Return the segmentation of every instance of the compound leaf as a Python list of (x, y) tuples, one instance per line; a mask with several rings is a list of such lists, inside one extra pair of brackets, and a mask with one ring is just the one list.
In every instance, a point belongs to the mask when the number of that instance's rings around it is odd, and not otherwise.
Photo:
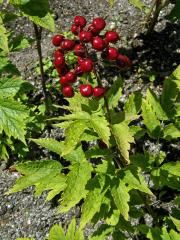
[(138, 91), (133, 93), (132, 93), (127, 100), (124, 107), (125, 112), (127, 113), (137, 115), (141, 108), (142, 98), (142, 94)]
[(171, 123), (166, 126), (165, 127), (163, 130), (164, 136), (162, 137), (168, 140), (175, 139), (180, 137), (180, 130), (178, 126), (172, 123)]

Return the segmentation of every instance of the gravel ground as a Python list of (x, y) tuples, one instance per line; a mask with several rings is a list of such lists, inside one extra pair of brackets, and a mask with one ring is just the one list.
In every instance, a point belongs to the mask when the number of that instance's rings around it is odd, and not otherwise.
[[(123, 102), (127, 95), (131, 92), (136, 90), (140, 90), (144, 93), (149, 86), (155, 90), (158, 94), (161, 92), (163, 79), (170, 74), (180, 61), (178, 46), (178, 36), (180, 40), (180, 26), (176, 24), (172, 25), (167, 23), (167, 21), (160, 21), (156, 27), (157, 32), (154, 33), (151, 41), (138, 33), (145, 31), (141, 23), (144, 18), (143, 13), (128, 4), (128, 0), (117, 0), (114, 6), (110, 8), (107, 1), (99, 0), (89, 0), (85, 1), (77, 0), (63, 1), (51, 0), (51, 5), (55, 15), (58, 32), (68, 30), (69, 25), (75, 15), (84, 15), (89, 21), (98, 16), (107, 17), (107, 21), (110, 26), (116, 27), (121, 36), (121, 41), (119, 46), (120, 50), (127, 52), (132, 59), (134, 66), (132, 72), (125, 73), (125, 87), (121, 101)], [(4, 194), (13, 184), (18, 175), (7, 171), (0, 171), (0, 240), (14, 240), (18, 237), (30, 237), (34, 236), (38, 240), (44, 239), (51, 226), (55, 223), (62, 223), (65, 229), (73, 215), (79, 218), (79, 209), (75, 208), (67, 214), (58, 214), (53, 202), (44, 203), (45, 194), (38, 198), (33, 198), (33, 188), (29, 188), (25, 191), (4, 197)], [(13, 62), (14, 62), (25, 79), (31, 81), (34, 85), (39, 80), (34, 70), (36, 66), (37, 56), (34, 43), (30, 48), (24, 50), (19, 53), (10, 55)], [(15, 21), (12, 25), (18, 32), (22, 32), (31, 38), (33, 35), (32, 26), (25, 18), (22, 25), (22, 20)], [(51, 41), (52, 33), (44, 31), (43, 35), (42, 48), (44, 57), (51, 56), (53, 49), (51, 45)], [(147, 141), (144, 146), (151, 151), (160, 151), (163, 147), (151, 142)], [(146, 71), (150, 71), (155, 69), (156, 77), (154, 84), (150, 83)], [(167, 147), (170, 155), (173, 152), (178, 155), (178, 145), (176, 142)], [(162, 17), (168, 13), (171, 7), (166, 9), (161, 16)], [(87, 228), (86, 235), (93, 230), (91, 228)], [(150, 4), (153, 0), (145, 0), (146, 4)]]

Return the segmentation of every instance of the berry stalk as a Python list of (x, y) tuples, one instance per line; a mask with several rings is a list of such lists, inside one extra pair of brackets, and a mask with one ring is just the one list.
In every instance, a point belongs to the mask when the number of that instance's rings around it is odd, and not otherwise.
[(37, 52), (38, 52), (39, 62), (41, 77), (41, 80), (42, 90), (44, 98), (45, 106), (45, 112), (48, 116), (49, 111), (48, 96), (46, 88), (46, 82), (44, 70), (43, 65), (43, 61), (41, 45), (41, 36), (42, 28), (39, 28), (38, 30), (38, 26), (34, 23), (33, 22), (35, 36), (36, 40)]

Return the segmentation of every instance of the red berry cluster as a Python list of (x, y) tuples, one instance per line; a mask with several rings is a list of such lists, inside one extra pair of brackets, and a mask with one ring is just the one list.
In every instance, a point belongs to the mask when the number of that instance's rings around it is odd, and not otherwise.
[[(117, 42), (119, 39), (119, 35), (114, 31), (107, 31), (104, 36), (101, 36), (100, 33), (105, 27), (106, 23), (104, 19), (100, 17), (93, 19), (92, 23), (87, 27), (85, 27), (87, 23), (86, 19), (82, 16), (75, 16), (73, 23), (71, 27), (71, 31), (76, 37), (77, 35), (77, 40), (66, 39), (63, 35), (56, 35), (52, 38), (52, 42), (54, 46), (59, 47), (54, 53), (54, 65), (60, 77), (60, 83), (62, 87), (62, 92), (65, 97), (74, 97), (74, 90), (72, 84), (76, 82), (78, 76), (81, 76), (85, 73), (89, 73), (94, 70), (94, 65), (93, 61), (89, 55), (88, 52), (87, 44), (90, 43), (93, 49), (97, 51), (101, 51), (103, 53), (101, 55), (103, 59), (113, 61), (121, 68), (127, 68), (131, 66), (131, 61), (127, 56), (120, 54), (116, 48), (110, 45), (111, 44)], [(89, 84), (82, 84), (78, 87), (82, 96), (87, 97), (93, 96), (99, 98), (105, 95), (105, 90), (102, 86), (98, 86), (94, 88)], [(67, 52), (73, 50), (77, 57), (77, 61), (78, 65), (72, 70), (69, 70), (65, 60), (64, 54)]]

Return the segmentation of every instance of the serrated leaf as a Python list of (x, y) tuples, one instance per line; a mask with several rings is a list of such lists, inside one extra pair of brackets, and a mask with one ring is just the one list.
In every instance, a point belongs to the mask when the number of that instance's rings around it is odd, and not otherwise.
[(11, 50), (9, 51), (13, 52), (18, 51), (22, 49), (24, 49), (30, 46), (30, 44), (32, 41), (33, 40), (29, 38), (25, 38), (23, 35), (19, 35), (12, 39), (11, 43), (10, 41), (10, 45), (9, 47)]
[[(59, 174), (62, 168), (61, 164), (59, 162), (52, 160), (44, 160), (40, 161), (31, 162), (33, 161), (31, 161), (19, 164), (15, 166), (16, 169), (23, 174), (25, 175), (18, 179), (17, 180), (15, 184), (7, 193), (8, 194), (20, 191), (28, 187), (33, 185), (37, 186), (38, 190), (40, 193), (45, 190), (45, 186), (47, 186), (54, 177)], [(42, 184), (42, 188), (38, 188), (39, 184)]]
[(104, 224), (100, 226), (93, 234), (90, 238), (89, 240), (105, 240), (107, 239), (107, 235), (108, 236), (112, 233), (114, 228), (113, 227), (106, 224)]
[(49, 236), (48, 240), (66, 240), (65, 234), (63, 228), (59, 225), (57, 224), (55, 225), (50, 229)]
[(122, 156), (128, 165), (130, 162), (129, 157), (130, 143), (133, 143), (134, 141), (134, 139), (127, 124), (124, 122), (120, 122), (122, 123), (112, 125), (112, 128), (113, 134), (115, 138), (116, 142), (118, 146), (118, 148)]
[(111, 193), (113, 198), (116, 205), (116, 206), (120, 212), (120, 214), (125, 218), (123, 219), (128, 220), (129, 206), (128, 201), (129, 203), (130, 197), (128, 191), (128, 190), (124, 184), (123, 182), (116, 180), (114, 185), (111, 190)]
[(171, 229), (169, 234), (171, 238), (171, 240), (179, 240), (180, 236), (180, 233), (175, 232), (173, 229)]
[(86, 113), (88, 112), (81, 111), (80, 112), (76, 112), (71, 114), (69, 114), (55, 118), (48, 119), (51, 120), (89, 120), (90, 118), (90, 114)]
[(75, 235), (74, 240), (84, 240), (84, 236), (83, 231), (82, 231), (79, 229), (77, 229)]
[(25, 129), (26, 125), (25, 126), (25, 121), (28, 115), (27, 112), (26, 108), (19, 102), (15, 101), (11, 99), (5, 98), (0, 97), (0, 133), (5, 132), (7, 136), (11, 137), (12, 136), (15, 138), (20, 140), (26, 144), (25, 141), (25, 133), (26, 133)]
[(80, 161), (72, 165), (71, 166), (69, 174), (67, 175), (67, 179), (66, 184), (67, 182), (67, 187), (64, 192), (62, 196), (62, 201), (59, 208), (60, 212), (66, 212), (68, 211), (74, 206), (83, 198), (86, 196), (87, 192), (87, 191), (85, 188), (86, 185), (88, 180), (91, 178), (91, 173), (92, 169), (91, 164), (85, 161), (81, 161), (81, 159), (78, 160)]
[(103, 116), (99, 116), (96, 114), (92, 114), (91, 117), (90, 122), (92, 126), (92, 127), (94, 130), (98, 135), (101, 140), (108, 146), (109, 146), (109, 139), (111, 134), (110, 131), (109, 124), (105, 117)]
[(138, 140), (145, 135), (146, 132), (145, 129), (144, 129), (139, 126), (130, 126), (130, 131), (132, 135), (135, 139), (136, 140)]
[(73, 240), (74, 238), (76, 227), (76, 222), (75, 218), (73, 218), (68, 228), (66, 235), (66, 240)]
[(50, 8), (48, 0), (30, 0), (25, 4), (21, 5), (17, 5), (21, 11), (23, 15), (27, 17), (36, 24), (53, 32), (55, 31), (55, 27), (54, 20), (51, 14)]
[(133, 93), (128, 97), (128, 98), (125, 104), (124, 109), (124, 110), (126, 113), (127, 115), (127, 113), (137, 115), (141, 108), (142, 98), (142, 94), (138, 91)]
[(148, 102), (152, 107), (156, 115), (159, 120), (167, 120), (168, 118), (165, 112), (162, 107), (161, 108), (160, 102), (155, 94), (154, 94), (149, 88), (147, 92), (147, 96), (146, 98)]
[(117, 107), (119, 101), (122, 94), (122, 90), (123, 82), (121, 77), (118, 77), (114, 82), (111, 87), (110, 89), (107, 93), (107, 97), (109, 109), (113, 109), (113, 108)]
[(65, 137), (64, 148), (62, 152), (62, 156), (69, 154), (71, 152), (72, 152), (80, 141), (83, 133), (88, 127), (86, 122), (82, 120), (77, 120), (73, 122), (72, 122), (65, 131)]
[(40, 138), (38, 139), (31, 139), (32, 141), (41, 146), (48, 149), (48, 150), (56, 153), (60, 155), (61, 155), (62, 152), (64, 147), (64, 142), (60, 141), (62, 142), (60, 142), (54, 139), (50, 138)]
[(148, 194), (153, 195), (151, 191), (148, 187), (143, 176), (141, 175), (141, 171), (135, 168), (131, 167), (124, 170), (122, 172), (122, 176), (121, 178), (123, 182), (127, 185), (128, 184), (129, 189), (136, 189), (143, 192)]
[[(173, 73), (166, 79), (165, 80), (163, 86), (163, 91), (161, 97), (161, 104), (168, 117), (173, 118), (176, 113), (176, 111), (174, 107), (174, 104), (176, 100), (177, 96), (179, 92), (178, 88), (178, 84), (180, 79), (180, 64)], [(179, 81), (176, 81), (177, 80)]]
[(1, 49), (6, 53), (10, 52), (9, 51), (8, 44), (8, 39), (6, 29), (3, 25), (3, 22), (1, 16), (0, 18), (0, 49)]
[(170, 218), (176, 227), (179, 232), (180, 232), (180, 220), (176, 218), (175, 218), (172, 216), (170, 216)]
[(175, 139), (180, 137), (180, 131), (179, 127), (172, 123), (171, 123), (166, 126), (165, 127), (163, 131), (164, 135), (163, 138), (167, 139), (168, 140)]
[(158, 138), (160, 135), (161, 126), (159, 120), (158, 120), (156, 115), (152, 108), (152, 107), (147, 100), (143, 99), (142, 102), (142, 113), (143, 121), (147, 128), (151, 137), (153, 137)]
[(7, 97), (11, 96), (11, 97), (15, 95), (19, 90), (23, 82), (21, 78), (15, 78), (4, 77), (0, 78), (0, 95), (3, 96)]
[(130, 3), (135, 7), (141, 10), (147, 5), (143, 5), (145, 4), (140, 0), (129, 0)]
[(175, 161), (177, 162), (172, 162), (166, 163), (161, 166), (161, 169), (169, 172), (170, 174), (175, 175), (179, 177), (180, 177), (180, 161)]
[(95, 177), (95, 178), (91, 180), (90, 184), (92, 185), (92, 189), (89, 192), (82, 207), (82, 212), (80, 224), (80, 229), (83, 229), (86, 225), (89, 221), (90, 222), (93, 217), (96, 213), (100, 211), (100, 209), (103, 199), (105, 192), (106, 191), (102, 191), (102, 189), (105, 183), (105, 177), (100, 177), (102, 178)]

